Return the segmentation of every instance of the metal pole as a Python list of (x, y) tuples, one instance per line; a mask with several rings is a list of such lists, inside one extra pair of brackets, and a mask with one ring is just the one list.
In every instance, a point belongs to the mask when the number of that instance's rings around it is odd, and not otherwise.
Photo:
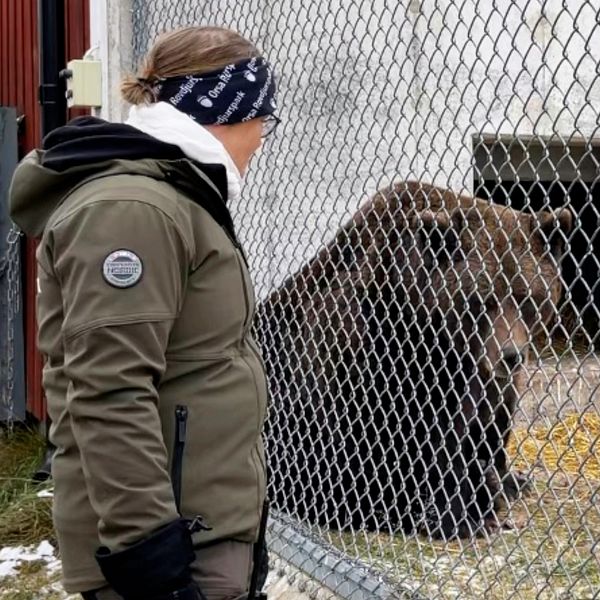
[[(45, 136), (53, 130), (65, 124), (67, 119), (67, 109), (64, 80), (59, 74), (66, 64), (65, 41), (65, 11), (64, 0), (38, 0), (38, 31), (40, 70), (39, 102), (41, 106), (41, 122), (42, 136)], [(51, 477), (51, 459), (55, 449), (46, 437), (46, 451), (45, 456), (33, 476), (33, 481), (44, 481)], [(49, 417), (47, 417), (46, 435), (49, 429)]]
[(40, 65), (40, 78), (39, 99), (41, 106), (42, 135), (44, 136), (54, 129), (66, 123), (67, 111), (64, 80), (58, 74), (65, 66), (66, 61), (65, 52), (65, 13), (64, 0), (38, 0), (38, 30)]

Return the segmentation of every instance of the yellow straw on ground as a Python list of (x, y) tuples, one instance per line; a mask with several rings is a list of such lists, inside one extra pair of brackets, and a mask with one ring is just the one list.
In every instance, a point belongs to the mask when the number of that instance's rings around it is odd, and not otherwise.
[(589, 412), (582, 414), (572, 414), (565, 417), (559, 422), (549, 428), (543, 427), (516, 430), (511, 438), (508, 448), (509, 453), (514, 459), (515, 466), (528, 468), (540, 462), (550, 471), (559, 470), (571, 475), (579, 475), (592, 480), (600, 480), (600, 415)]

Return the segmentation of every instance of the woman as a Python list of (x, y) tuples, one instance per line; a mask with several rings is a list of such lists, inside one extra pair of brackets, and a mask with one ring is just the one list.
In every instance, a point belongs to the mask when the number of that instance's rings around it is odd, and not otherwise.
[(11, 201), (13, 219), (28, 235), (41, 238), (38, 253), (39, 276), (38, 295), (39, 347), (46, 357), (43, 380), (52, 425), (51, 439), (57, 449), (52, 465), (55, 484), (54, 516), (67, 592), (80, 592), (85, 599), (180, 600), (247, 598), (253, 565), (253, 545), (258, 541), (265, 494), (265, 465), (261, 435), (267, 396), (263, 364), (250, 333), (255, 302), (248, 271), (226, 204), (239, 198), (243, 175), (262, 138), (276, 125), (274, 72), (252, 44), (235, 32), (219, 28), (189, 27), (163, 35), (149, 52), (140, 76), (124, 81), (122, 97), (133, 105), (126, 125), (83, 116), (47, 136), (42, 148), (26, 157), (14, 177)]

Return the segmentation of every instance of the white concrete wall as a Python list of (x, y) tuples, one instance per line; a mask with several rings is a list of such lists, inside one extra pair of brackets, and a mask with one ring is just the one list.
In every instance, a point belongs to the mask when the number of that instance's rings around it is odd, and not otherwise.
[[(281, 91), (279, 102), (284, 122), (276, 137), (269, 140), (249, 175), (243, 203), (232, 208), (254, 270), (259, 296), (263, 296), (316, 250), (359, 205), (379, 187), (396, 179), (418, 178), (459, 189), (472, 189), (473, 134), (490, 134), (597, 137), (600, 100), (600, 26), (591, 4), (576, 0), (362, 0), (283, 0), (268, 2), (257, 0), (215, 0), (209, 1), (133, 0), (135, 42), (138, 47), (160, 31), (184, 24), (222, 24), (236, 29), (258, 42), (279, 71)], [(120, 51), (128, 53), (122, 28), (110, 22), (108, 40), (118, 33)]]

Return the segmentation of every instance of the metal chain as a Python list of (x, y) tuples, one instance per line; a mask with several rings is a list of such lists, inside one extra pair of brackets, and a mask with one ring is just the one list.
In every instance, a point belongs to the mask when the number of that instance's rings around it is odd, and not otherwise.
[(13, 224), (6, 237), (7, 246), (5, 254), (0, 265), (0, 281), (5, 280), (4, 286), (5, 318), (6, 335), (2, 343), (3, 347), (0, 355), (1, 361), (6, 368), (1, 370), (7, 376), (1, 391), (0, 404), (4, 407), (8, 420), (8, 427), (12, 429), (14, 410), (14, 388), (15, 342), (15, 326), (21, 300), (20, 240), (22, 235), (17, 226)]

